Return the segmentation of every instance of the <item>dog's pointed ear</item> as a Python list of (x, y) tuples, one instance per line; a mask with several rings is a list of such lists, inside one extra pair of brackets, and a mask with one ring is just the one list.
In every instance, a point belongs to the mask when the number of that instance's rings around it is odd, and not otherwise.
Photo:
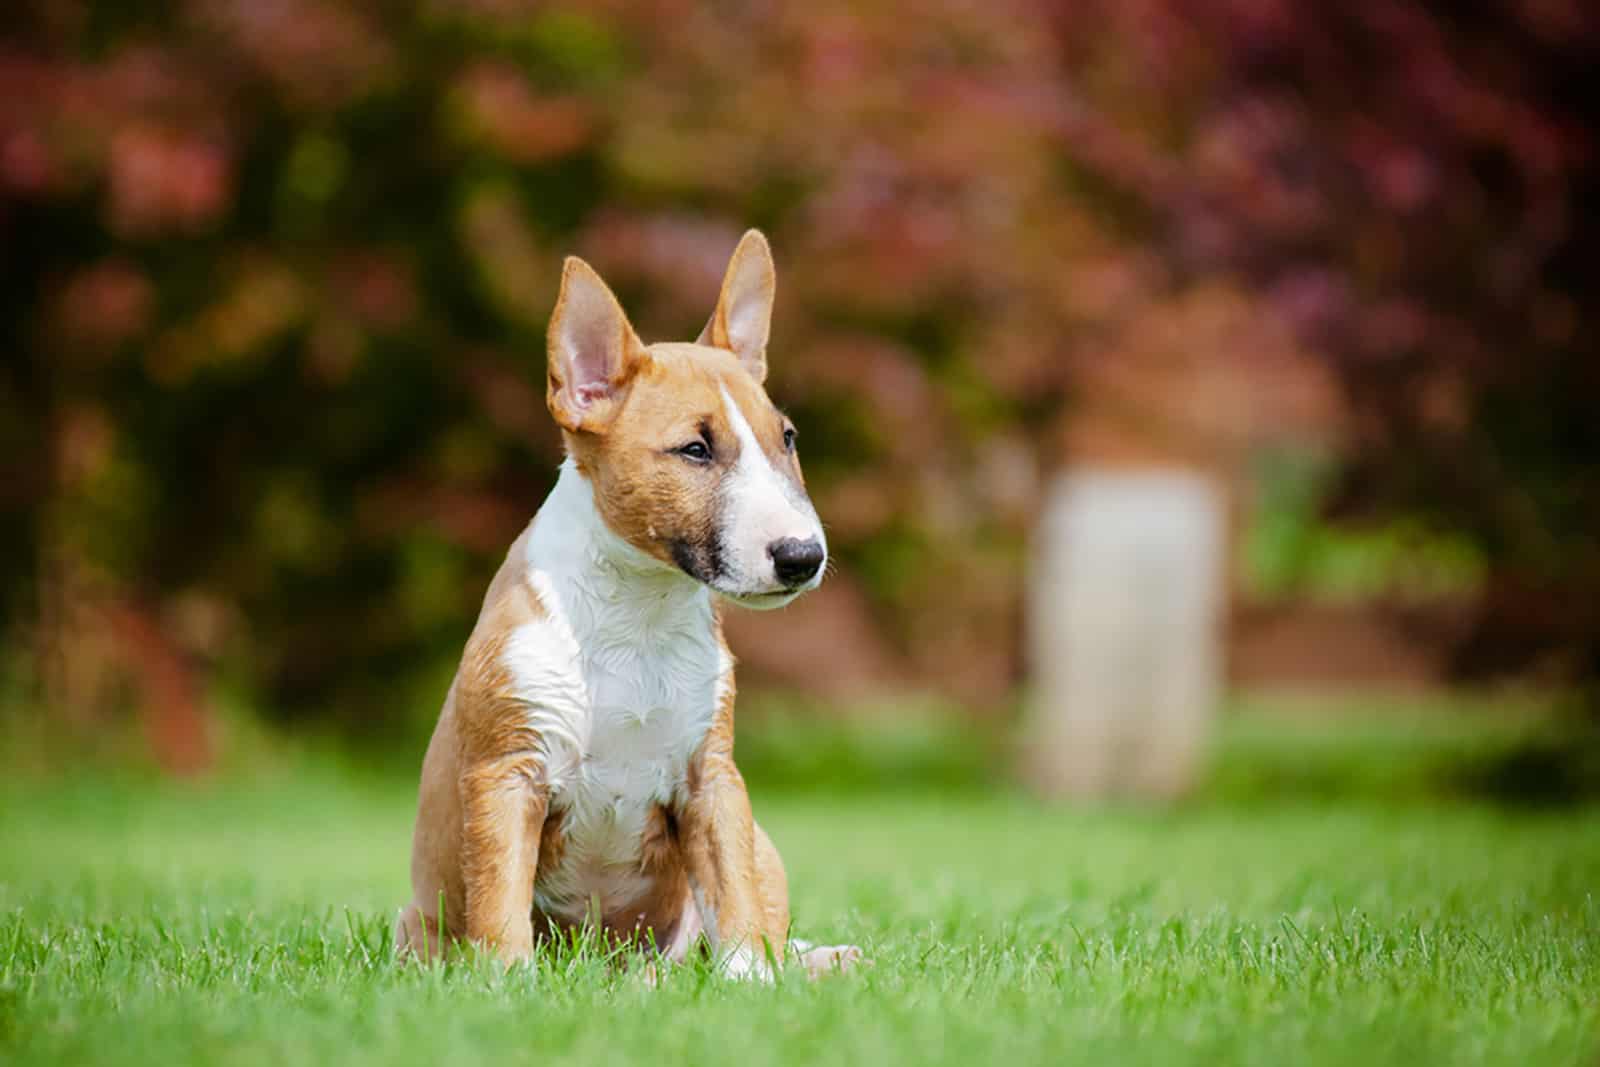
[(735, 250), (726, 271), (717, 305), (697, 343), (728, 349), (734, 352), (757, 382), (764, 382), (767, 373), (766, 351), (776, 284), (774, 263), (767, 240), (757, 229), (745, 233)]
[(556, 423), (569, 432), (603, 432), (644, 356), (644, 347), (629, 323), (619, 303), (597, 273), (581, 259), (569, 256), (564, 264), (560, 293), (547, 330), (547, 403)]

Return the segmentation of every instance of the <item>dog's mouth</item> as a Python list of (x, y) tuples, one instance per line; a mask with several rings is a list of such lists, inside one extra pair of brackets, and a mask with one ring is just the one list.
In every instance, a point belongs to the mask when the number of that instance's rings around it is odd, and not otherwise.
[(794, 588), (785, 588), (764, 592), (750, 592), (738, 593), (726, 591), (712, 587), (723, 598), (741, 607), (757, 610), (772, 610), (788, 604), (811, 588), (810, 584)]
[(820, 585), (826, 568), (819, 569), (816, 574), (797, 585), (779, 585), (752, 589), (739, 580), (739, 575), (729, 573), (725, 565), (721, 542), (713, 537), (702, 541), (678, 540), (670, 543), (670, 558), (680, 571), (707, 587), (721, 598), (738, 606), (754, 610), (770, 610), (784, 606)]

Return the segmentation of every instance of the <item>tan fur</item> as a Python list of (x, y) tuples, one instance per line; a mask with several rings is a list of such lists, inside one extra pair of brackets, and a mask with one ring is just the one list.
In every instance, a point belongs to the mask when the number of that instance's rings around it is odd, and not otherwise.
[(803, 485), (799, 462), (782, 444), (786, 422), (731, 353), (702, 345), (654, 344), (640, 354), (638, 366), (630, 372), (625, 412), (605, 434), (567, 432), (568, 452), (594, 488), (597, 506), (610, 528), (646, 554), (670, 563), (670, 544), (703, 520), (712, 483), (707, 471), (690, 467), (664, 450), (695, 437), (704, 425), (722, 447), (715, 469), (736, 463), (740, 453), (720, 395), (725, 388), (745, 414), (774, 467), (788, 472)]
[[(764, 237), (757, 231), (751, 230), (741, 240), (730, 260), (714, 311), (696, 343), (727, 350), (737, 355), (751, 379), (758, 384), (764, 383), (767, 373), (766, 348), (776, 284), (770, 249)], [(753, 313), (740, 316), (734, 314), (734, 308), (751, 308)]]
[[(548, 400), (572, 459), (592, 488), (597, 510), (611, 530), (647, 555), (671, 564), (673, 543), (705, 521), (712, 482), (669, 450), (705, 432), (726, 446), (718, 462), (735, 462), (737, 442), (721, 402), (724, 391), (738, 404), (772, 465), (800, 482), (799, 463), (783, 441), (787, 423), (761, 391), (772, 281), (770, 253), (759, 235), (741, 242), (701, 343), (643, 346), (599, 278), (579, 260), (569, 260), (552, 324)], [(396, 924), (396, 943), (403, 953), (431, 959), (464, 938), (508, 962), (526, 958), (539, 938), (563, 929), (563, 920), (536, 912), (533, 900), (539, 871), (556, 869), (568, 843), (561, 813), (554, 813), (539, 756), (540, 742), (504, 662), (507, 640), (517, 628), (548, 617), (528, 573), (529, 524), (492, 580), (423, 762), (412, 862), (413, 899)], [(703, 925), (719, 944), (783, 958), (790, 919), (785, 871), (777, 850), (753, 817), (745, 785), (733, 760), (734, 688), (729, 679), (708, 732), (688, 764), (679, 805), (651, 811), (638, 854), (645, 892), (592, 918), (619, 941), (663, 943)], [(583, 302), (585, 343), (604, 351), (603, 380), (590, 389), (555, 354), (572, 300)], [(752, 296), (767, 306), (730, 314), (729, 304)]]
[(447, 698), (424, 760), (413, 846), (412, 875), (415, 899), (402, 918), (403, 947), (430, 958), (462, 935), (499, 946), (502, 957), (514, 958), (531, 950), (531, 898), (547, 802), (534, 753), (537, 739), (531, 735), (500, 658), (506, 638), (516, 626), (543, 616), (543, 609), (530, 588), (514, 578), (513, 555), (496, 576)]
[[(789, 924), (787, 885), (776, 850), (755, 824), (744, 782), (733, 760), (734, 690), (730, 684), (708, 736), (690, 764), (688, 774), (689, 800), (681, 819), (689, 873), (704, 890), (710, 908), (717, 917), (718, 933), (725, 943), (746, 946), (758, 954), (783, 955)], [(758, 861), (765, 859), (771, 866), (764, 871)]]

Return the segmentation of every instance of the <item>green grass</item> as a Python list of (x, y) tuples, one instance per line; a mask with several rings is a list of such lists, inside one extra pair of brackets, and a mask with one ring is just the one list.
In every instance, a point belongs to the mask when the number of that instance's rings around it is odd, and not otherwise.
[[(861, 975), (768, 988), (726, 982), (697, 967), (677, 968), (654, 990), (585, 946), (545, 952), (532, 969), (502, 974), (482, 965), (399, 969), (387, 960), (388, 921), (403, 899), (412, 798), (408, 784), (314, 762), (202, 787), (88, 775), (0, 784), (0, 1064), (372, 1063), (903, 1063), (1589, 1064), (1600, 1047), (1600, 822), (1593, 809), (1498, 809), (1436, 787), (1444, 767), (1492, 748), (1498, 733), (1453, 720), (1274, 723), (1252, 716), (1230, 726), (1211, 791), (1180, 809), (1051, 810), (983, 784), (976, 758), (943, 758), (925, 730), (904, 750), (874, 732), (867, 749), (831, 738), (828, 750), (853, 761), (862, 780), (807, 794), (774, 771), (782, 745), (752, 739), (755, 807), (788, 861), (799, 935), (863, 943), (877, 964)], [(885, 780), (873, 789), (874, 751)]]

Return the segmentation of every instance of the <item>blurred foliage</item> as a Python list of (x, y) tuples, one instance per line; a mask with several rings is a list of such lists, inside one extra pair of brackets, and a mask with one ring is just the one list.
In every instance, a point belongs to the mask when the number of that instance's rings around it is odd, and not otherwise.
[(1283, 804), (1361, 801), (1394, 807), (1467, 801), (1518, 807), (1593, 803), (1600, 794), (1595, 729), (1562, 701), (1514, 690), (1420, 696), (1391, 694), (1300, 695), (1259, 693), (1237, 701), (1219, 733), (1213, 772), (1201, 795), (1243, 803)]
[(802, 697), (773, 693), (742, 701), (737, 752), (741, 773), (754, 789), (811, 791), (835, 794), (929, 792), (948, 798), (959, 794), (991, 790), (1007, 780), (1008, 746), (994, 721), (976, 720), (951, 703), (897, 701), (859, 704), (847, 714)]
[(1469, 676), (1537, 669), (1547, 678), (1588, 679), (1600, 674), (1600, 365), (1593, 347), (1600, 294), (1597, 129), (1600, 125), (1600, 13), (1582, 2), (1463, 4), (1372, 0), (1354, 4), (1073, 4), (1059, 24), (1061, 37), (1102, 58), (1124, 92), (1109, 94), (1161, 118), (1169, 147), (1149, 154), (1150, 202), (1162, 209), (1150, 227), (1174, 268), (1239, 276), (1331, 367), (1343, 390), (1347, 417), (1339, 445), (1342, 476), (1333, 511), (1337, 516), (1405, 517), (1405, 537), (1445, 535), (1452, 567), (1482, 559), (1488, 573), (1456, 665)]
[(1391, 515), (1363, 524), (1331, 524), (1325, 521), (1325, 508), (1341, 474), (1337, 457), (1305, 450), (1280, 450), (1259, 457), (1255, 482), (1258, 495), (1244, 545), (1242, 582), (1246, 594), (1259, 601), (1305, 599), (1343, 602), (1385, 600), (1432, 602), (1449, 597), (1465, 603), (1482, 590), (1487, 565), (1475, 540), (1453, 530), (1432, 528), (1412, 514)]
[(1461, 531), (1492, 569), (1490, 605), (1553, 606), (1533, 627), (1579, 673), (1600, 667), (1600, 421), (1593, 418), (1594, 142), (1596, 15), (1579, 0), (1468, 6), (1386, 0), (1357, 4), (1094, 2), (733, 4), (194, 0), (134, 6), (102, 0), (19, 0), (0, 19), (0, 318), (0, 591), (7, 620), (34, 620), (80, 675), (99, 653), (90, 606), (103, 605), (114, 645), (137, 666), (197, 660), (285, 716), (321, 713), (367, 729), (409, 716), (408, 687), (447, 665), (499, 556), (551, 483), (560, 445), (541, 404), (542, 331), (563, 252), (583, 253), (613, 282), (646, 338), (692, 337), (710, 308), (725, 255), (746, 225), (768, 229), (781, 270), (771, 391), (792, 413), (845, 583), (860, 583), (879, 627), (922, 679), (960, 691), (1012, 682), (1024, 540), (1042, 475), (1079, 443), (1072, 421), (1097, 404), (1141, 433), (1168, 416), (1234, 448), (1282, 413), (1240, 388), (1305, 343), (1342, 387), (1350, 408), (1348, 502)]

